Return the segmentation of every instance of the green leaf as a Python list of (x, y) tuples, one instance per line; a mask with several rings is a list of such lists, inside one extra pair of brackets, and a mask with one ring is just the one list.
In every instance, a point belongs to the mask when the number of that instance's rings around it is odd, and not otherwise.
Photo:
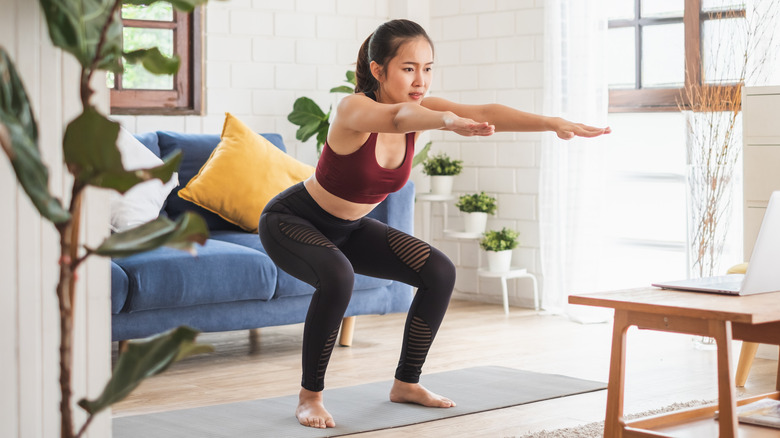
[(84, 112), (68, 124), (64, 135), (63, 144), (64, 159), (70, 170), (79, 182), (89, 183), (104, 171), (122, 169), (120, 151), (115, 147), (120, 125), (115, 122), (109, 120), (92, 107), (88, 107)]
[(356, 79), (356, 75), (355, 71), (349, 70), (346, 73), (346, 81), (354, 86), (357, 84)]
[(165, 1), (171, 4), (175, 8), (181, 11), (186, 12), (191, 12), (198, 6), (205, 3), (209, 0), (123, 0), (123, 4), (138, 5), (149, 5), (157, 2), (158, 1)]
[[(323, 121), (316, 121), (309, 124), (302, 126), (297, 130), (296, 135), (296, 139), (304, 142), (314, 135), (318, 133), (323, 125)], [(327, 125), (324, 130), (327, 131)]]
[(343, 85), (341, 86), (335, 87), (330, 90), (331, 93), (346, 93), (350, 94), (354, 93), (354, 88), (347, 86)]
[(139, 183), (156, 177), (164, 182), (169, 180), (178, 167), (181, 161), (181, 153), (177, 152), (165, 158), (163, 164), (154, 168), (128, 171), (123, 168), (120, 153), (116, 145), (116, 141), (119, 130), (119, 124), (109, 120), (93, 108), (87, 108), (83, 113), (69, 124), (64, 135), (64, 159), (73, 175), (82, 183), (100, 187), (113, 189), (123, 193)]
[(180, 66), (180, 58), (175, 55), (172, 57), (167, 57), (161, 53), (157, 47), (149, 49), (142, 49), (130, 52), (125, 52), (123, 55), (128, 62), (134, 64), (141, 63), (146, 70), (154, 74), (161, 75), (166, 75), (175, 74), (178, 70)]
[(70, 220), (70, 213), (63, 208), (59, 200), (51, 195), (48, 189), (48, 170), (42, 161), (38, 145), (38, 135), (37, 126), (25, 88), (11, 60), (4, 48), (0, 46), (0, 145), (8, 156), (19, 182), (40, 214), (54, 223), (62, 223)]
[(430, 140), (414, 157), (413, 160), (412, 167), (414, 167), (420, 164), (428, 158), (428, 154), (432, 144)]
[(155, 249), (161, 246), (167, 246), (195, 253), (195, 243), (204, 245), (209, 235), (208, 228), (204, 220), (196, 214), (191, 212), (186, 212), (174, 222), (167, 218), (162, 216), (153, 221), (128, 230), (110, 235), (97, 249), (88, 249), (90, 253), (111, 257), (123, 257)]
[[(46, 17), (50, 37), (54, 45), (74, 55), (83, 68), (95, 67), (121, 73), (122, 39), (122, 28), (120, 8), (113, 8), (119, 0), (39, 0)], [(106, 32), (104, 43), (100, 44), (101, 33)], [(100, 45), (100, 53), (97, 52)]]
[(78, 404), (92, 416), (126, 397), (145, 379), (165, 371), (172, 364), (177, 361), (189, 356), (213, 351), (213, 346), (194, 343), (195, 339), (199, 332), (189, 327), (182, 326), (173, 330), (142, 341), (129, 342), (127, 350), (120, 355), (114, 368), (112, 376), (99, 397), (94, 400), (81, 399)]
[(305, 97), (301, 97), (295, 101), (293, 111), (288, 115), (288, 119), (290, 122), (299, 126), (309, 125), (316, 121), (327, 120), (327, 116), (315, 102), (309, 98)]

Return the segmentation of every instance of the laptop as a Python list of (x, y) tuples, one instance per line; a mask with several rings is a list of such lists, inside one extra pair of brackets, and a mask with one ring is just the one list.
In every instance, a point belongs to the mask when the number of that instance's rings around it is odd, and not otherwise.
[(780, 291), (780, 191), (775, 191), (771, 195), (757, 238), (746, 273), (666, 282), (653, 283), (652, 286), (668, 289), (701, 292), (715, 293), (741, 296)]

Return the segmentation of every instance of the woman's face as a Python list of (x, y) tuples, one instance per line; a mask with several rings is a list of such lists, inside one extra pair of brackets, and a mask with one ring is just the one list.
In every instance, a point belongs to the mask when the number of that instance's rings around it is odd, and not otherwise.
[(372, 61), (372, 70), (380, 83), (379, 98), (384, 103), (394, 103), (411, 102), (420, 103), (429, 89), (432, 77), (433, 52), (430, 43), (423, 37), (419, 37), (403, 43), (397, 53), (384, 67), (384, 71)]

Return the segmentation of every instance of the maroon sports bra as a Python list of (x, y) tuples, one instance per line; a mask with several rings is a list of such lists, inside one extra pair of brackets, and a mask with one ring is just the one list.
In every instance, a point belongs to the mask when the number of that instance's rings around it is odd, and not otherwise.
[(383, 201), (389, 193), (400, 190), (406, 184), (411, 172), (414, 153), (415, 132), (406, 133), (406, 148), (404, 160), (397, 169), (388, 169), (380, 166), (376, 159), (376, 149), (377, 133), (371, 133), (365, 143), (355, 152), (345, 155), (335, 154), (326, 142), (324, 146), (316, 168), (315, 176), (320, 185), (329, 193), (351, 202), (367, 204), (374, 204)]

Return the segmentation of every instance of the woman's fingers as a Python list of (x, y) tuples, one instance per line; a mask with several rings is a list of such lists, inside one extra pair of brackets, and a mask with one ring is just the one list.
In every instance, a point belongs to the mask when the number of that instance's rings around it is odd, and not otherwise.
[(557, 132), (559, 138), (567, 140), (577, 136), (589, 138), (611, 133), (611, 128), (608, 127), (604, 128), (599, 128), (581, 124), (576, 124), (572, 123), (565, 126)]

